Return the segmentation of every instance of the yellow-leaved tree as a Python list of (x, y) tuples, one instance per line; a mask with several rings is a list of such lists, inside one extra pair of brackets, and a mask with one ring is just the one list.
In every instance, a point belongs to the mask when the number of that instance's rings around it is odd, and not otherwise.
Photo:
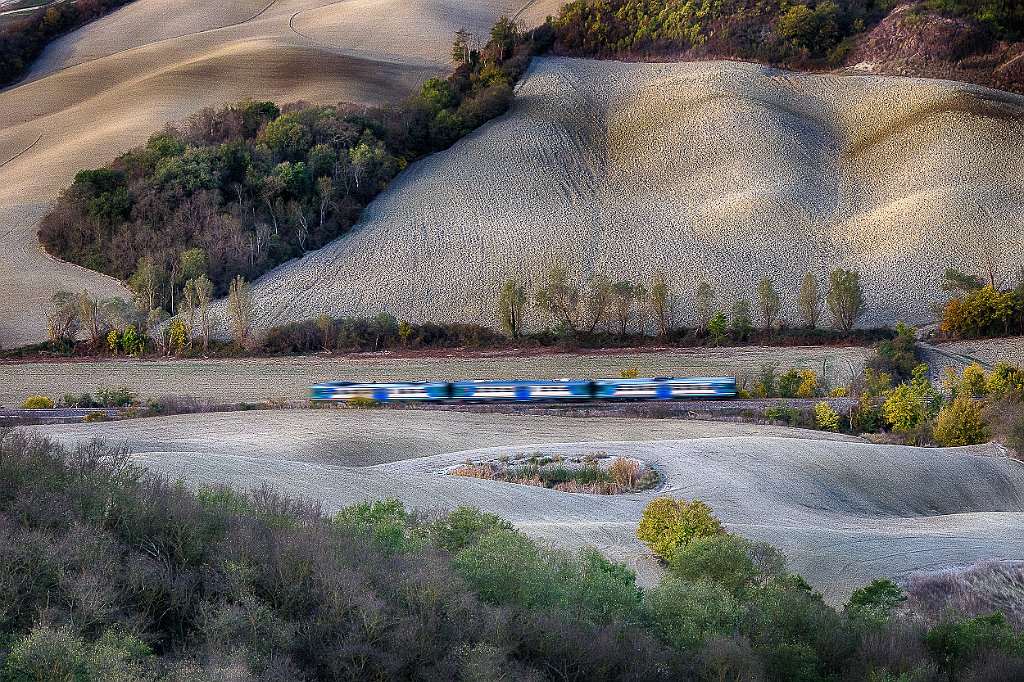
[(670, 561), (676, 549), (697, 539), (725, 534), (723, 526), (706, 503), (699, 500), (690, 501), (664, 497), (654, 499), (643, 512), (637, 532), (638, 538), (647, 544), (656, 555), (666, 561)]

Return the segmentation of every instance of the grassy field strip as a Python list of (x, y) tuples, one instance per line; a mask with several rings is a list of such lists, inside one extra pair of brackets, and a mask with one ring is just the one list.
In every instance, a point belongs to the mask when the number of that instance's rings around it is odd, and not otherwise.
[(868, 349), (856, 347), (821, 348), (817, 347), (771, 348), (752, 347), (728, 349), (697, 349), (640, 353), (600, 354), (496, 355), (485, 357), (460, 356), (395, 358), (384, 355), (334, 357), (316, 356), (266, 359), (73, 362), (0, 364), (0, 405), (15, 407), (36, 393), (59, 399), (64, 393), (94, 393), (98, 385), (125, 385), (143, 399), (174, 395), (188, 395), (228, 402), (307, 399), (312, 383), (331, 380), (374, 381), (426, 380), (593, 378), (617, 377), (623, 369), (636, 367), (642, 376), (696, 376), (721, 375), (752, 379), (763, 364), (814, 369), (820, 376), (824, 367), (832, 381), (845, 384), (863, 368)]

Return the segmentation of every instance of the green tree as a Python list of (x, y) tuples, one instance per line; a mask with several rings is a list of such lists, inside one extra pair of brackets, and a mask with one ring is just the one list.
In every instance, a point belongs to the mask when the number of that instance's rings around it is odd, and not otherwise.
[(268, 124), (260, 135), (257, 141), (266, 145), (277, 159), (293, 161), (298, 161), (306, 158), (313, 141), (312, 134), (308, 127), (304, 125), (298, 111), (279, 116)]
[(751, 320), (751, 312), (749, 302), (744, 298), (740, 298), (733, 304), (732, 313), (731, 331), (737, 342), (742, 342), (747, 340), (753, 331), (753, 326)]
[(844, 331), (850, 331), (863, 312), (864, 304), (864, 294), (859, 279), (859, 273), (853, 270), (837, 269), (831, 273), (829, 280), (829, 289), (826, 300), (830, 311), (837, 326)]
[(758, 293), (762, 318), (764, 322), (766, 330), (772, 330), (776, 325), (781, 305), (781, 301), (780, 296), (774, 285), (773, 281), (770, 276), (765, 276), (760, 282), (758, 286)]
[(925, 422), (933, 413), (938, 397), (927, 378), (928, 366), (921, 363), (914, 371), (914, 377), (910, 382), (899, 385), (885, 393), (886, 398), (882, 411), (888, 424), (897, 432), (909, 432)]
[(498, 298), (498, 314), (503, 330), (513, 339), (518, 339), (523, 329), (523, 318), (527, 300), (526, 288), (518, 283), (515, 279), (508, 279), (500, 290)]
[(470, 42), (472, 38), (472, 34), (468, 30), (463, 27), (456, 32), (452, 47), (452, 60), (456, 65), (465, 64), (470, 62), (471, 52)]
[(710, 507), (700, 500), (690, 501), (663, 497), (652, 500), (643, 511), (637, 532), (638, 538), (647, 544), (655, 555), (669, 562), (678, 548), (684, 546), (697, 539), (720, 535), (724, 533), (721, 522), (714, 516)]
[(798, 46), (806, 49), (814, 55), (824, 54), (838, 45), (844, 36), (842, 21), (842, 10), (835, 2), (825, 1), (812, 6), (800, 4), (793, 5), (778, 19), (779, 32)]
[(719, 346), (724, 342), (729, 328), (729, 324), (724, 312), (718, 311), (707, 324), (707, 330), (715, 346)]
[(971, 292), (979, 290), (983, 287), (983, 283), (978, 276), (965, 273), (951, 267), (946, 269), (943, 277), (942, 290), (959, 294), (967, 294)]
[(797, 307), (805, 326), (809, 328), (816, 328), (820, 320), (821, 306), (819, 288), (817, 279), (812, 272), (808, 272), (801, 283), (797, 301)]
[(502, 62), (510, 56), (519, 38), (519, 29), (513, 20), (505, 16), (501, 16), (492, 28), (490, 32), (490, 39), (488, 46), (496, 48), (498, 52), (498, 61)]
[(858, 616), (865, 616), (875, 619), (886, 620), (893, 616), (896, 612), (906, 601), (907, 597), (897, 585), (888, 579), (876, 579), (866, 586), (853, 591), (849, 600), (843, 609), (847, 614)]

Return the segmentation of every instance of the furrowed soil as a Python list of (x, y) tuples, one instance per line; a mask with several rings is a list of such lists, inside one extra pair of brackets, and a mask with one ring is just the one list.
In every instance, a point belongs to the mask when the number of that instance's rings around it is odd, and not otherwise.
[[(0, 290), (0, 346), (9, 347), (39, 340), (47, 334), (41, 308), (55, 290), (88, 291), (99, 297), (130, 295), (116, 280), (51, 258), (41, 250), (36, 237), (38, 222), (78, 170), (105, 165), (125, 150), (143, 143), (169, 121), (181, 119), (206, 106), (219, 106), (249, 97), (291, 102), (380, 104), (401, 99), (415, 91), (425, 79), (449, 71), (451, 40), (460, 26), (484, 36), (500, 15), (515, 15), (527, 0), (350, 0), (139, 0), (51, 44), (33, 67), (26, 81), (0, 92)], [(519, 17), (535, 23), (557, 9), (551, 0), (531, 4)]]
[(68, 393), (95, 393), (98, 386), (126, 386), (143, 400), (175, 395), (194, 396), (225, 402), (272, 400), (305, 400), (312, 384), (325, 381), (377, 381), (430, 380), (591, 378), (618, 377), (623, 369), (636, 367), (640, 376), (735, 376), (741, 382), (755, 378), (762, 365), (772, 364), (784, 370), (793, 367), (812, 369), (835, 385), (848, 383), (863, 367), (869, 350), (861, 347), (750, 347), (742, 348), (663, 350), (571, 354), (431, 352), (397, 357), (389, 353), (342, 356), (311, 356), (284, 358), (143, 361), (129, 360), (23, 363), (0, 364), (0, 405), (17, 406), (31, 395), (45, 395), (57, 399)]
[[(367, 210), (359, 227), (326, 247), (268, 273), (255, 287), (261, 325), (331, 314), (347, 315), (384, 310), (410, 321), (437, 320), (490, 323), (499, 287), (511, 276), (537, 287), (551, 266), (565, 267), (577, 283), (596, 273), (649, 285), (659, 271), (681, 298), (680, 319), (694, 321), (693, 293), (699, 281), (711, 282), (725, 311), (741, 296), (755, 302), (758, 281), (768, 274), (783, 295), (783, 316), (796, 321), (797, 288), (809, 270), (822, 282), (835, 267), (858, 269), (866, 294), (864, 325), (933, 321), (933, 305), (942, 301), (941, 275), (948, 266), (970, 269), (996, 253), (1001, 276), (1011, 274), (1024, 253), (1020, 235), (1024, 187), (1024, 97), (959, 83), (921, 79), (791, 73), (747, 63), (707, 62), (645, 64), (544, 57), (536, 61), (518, 87), (513, 110), (453, 146), (410, 167)], [(525, 321), (534, 326), (546, 323), (536, 316)]]
[[(705, 499), (733, 532), (778, 546), (788, 555), (793, 569), (802, 573), (835, 604), (872, 579), (972, 564), (980, 560), (1020, 558), (1024, 553), (1024, 465), (989, 447), (943, 450), (874, 445), (847, 438), (787, 428), (675, 420), (593, 419), (403, 410), (366, 411), (334, 409), (209, 414), (66, 426), (32, 427), (38, 432), (68, 444), (98, 438), (113, 444), (126, 444), (138, 462), (157, 472), (193, 483), (218, 483), (245, 489), (267, 483), (291, 494), (320, 500), (328, 512), (367, 499), (398, 498), (417, 509), (449, 509), (464, 503), (503, 515), (533, 537), (567, 547), (590, 545), (637, 570), (644, 584), (654, 583), (661, 570), (634, 535), (640, 514), (652, 497), (665, 496)], [(663, 477), (655, 490), (616, 496), (571, 494), (548, 489), (444, 475), (443, 470), (468, 458), (526, 453), (578, 455), (593, 451), (636, 457), (652, 463)]]

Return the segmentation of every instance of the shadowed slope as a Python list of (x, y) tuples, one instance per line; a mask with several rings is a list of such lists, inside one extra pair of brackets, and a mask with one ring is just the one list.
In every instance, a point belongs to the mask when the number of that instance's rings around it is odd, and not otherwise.
[(1024, 197), (1024, 98), (946, 81), (792, 74), (739, 63), (632, 64), (542, 58), (520, 85), (513, 111), (445, 152), (415, 165), (369, 208), (363, 222), (352, 234), (265, 277), (256, 291), (261, 321), (267, 325), (320, 314), (364, 314), (386, 309), (401, 318), (493, 323), (497, 288), (510, 274), (533, 281), (547, 267), (561, 263), (582, 280), (594, 272), (646, 282), (660, 269), (688, 300), (698, 280), (709, 279), (725, 308), (738, 296), (753, 298), (757, 280), (771, 274), (791, 307), (803, 275), (809, 268), (822, 277), (837, 266), (859, 269), (868, 294), (866, 324), (929, 319), (945, 267), (978, 268), (991, 251), (999, 254), (1007, 274), (1024, 250), (1017, 236)]

